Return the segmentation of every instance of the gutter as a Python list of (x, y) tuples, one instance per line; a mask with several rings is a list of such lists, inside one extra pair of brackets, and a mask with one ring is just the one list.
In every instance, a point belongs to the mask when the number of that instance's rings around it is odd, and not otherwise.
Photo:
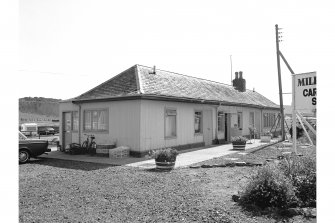
[(193, 103), (208, 104), (212, 105), (223, 104), (227, 106), (234, 106), (249, 107), (263, 109), (267, 109), (280, 110), (280, 108), (269, 107), (265, 106), (255, 105), (242, 103), (238, 103), (222, 101), (209, 100), (199, 99), (188, 98), (174, 97), (169, 96), (149, 95), (132, 95), (130, 96), (120, 96), (116, 97), (98, 98), (88, 99), (76, 100), (72, 100), (72, 103), (94, 102), (116, 101), (125, 100), (136, 100), (141, 99), (150, 100), (171, 101), (178, 102)]

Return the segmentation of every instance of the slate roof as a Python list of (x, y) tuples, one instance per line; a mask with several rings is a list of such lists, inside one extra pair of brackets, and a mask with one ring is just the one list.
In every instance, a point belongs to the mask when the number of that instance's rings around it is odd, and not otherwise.
[(101, 100), (121, 100), (141, 97), (142, 98), (150, 97), (152, 99), (170, 100), (209, 103), (219, 103), (233, 105), (240, 105), (267, 108), (279, 108), (279, 106), (257, 92), (248, 89), (244, 92), (236, 91), (233, 86), (208, 80), (193, 77), (162, 70), (156, 69), (156, 73), (152, 74), (153, 68), (140, 65), (134, 65), (134, 66), (85, 93), (73, 99), (74, 102), (82, 101)]

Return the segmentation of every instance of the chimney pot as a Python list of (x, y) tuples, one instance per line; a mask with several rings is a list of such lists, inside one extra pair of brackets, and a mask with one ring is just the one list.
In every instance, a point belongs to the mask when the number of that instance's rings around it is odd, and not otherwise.
[(235, 79), (233, 81), (233, 87), (237, 90), (241, 92), (245, 92), (246, 90), (246, 82), (244, 78), (243, 80), (243, 72), (241, 71), (237, 72), (235, 72)]
[(238, 72), (235, 72), (235, 79), (239, 78), (238, 77)]

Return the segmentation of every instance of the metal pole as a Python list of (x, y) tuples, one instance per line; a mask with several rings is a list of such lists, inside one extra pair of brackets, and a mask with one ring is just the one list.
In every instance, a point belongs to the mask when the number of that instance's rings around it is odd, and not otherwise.
[(299, 115), (297, 115), (297, 117), (306, 135), (312, 146), (313, 144), (314, 146), (313, 142), (310, 137), (305, 127), (304, 126), (304, 125)]
[[(280, 107), (281, 117), (284, 117), (283, 101), (282, 96), (282, 91), (281, 74), (280, 62), (279, 45), (278, 29), (278, 25), (276, 23), (275, 27), (276, 33), (276, 49), (277, 61), (278, 77), (279, 89), (280, 103)], [(285, 118), (281, 118), (281, 129), (282, 139), (284, 142), (285, 138), (284, 119)]]
[(296, 141), (296, 110), (295, 93), (295, 75), (292, 75), (292, 137), (291, 135), (292, 139), (293, 147), (295, 154), (297, 154)]
[(288, 63), (284, 56), (281, 52), (280, 50), (279, 53), (281, 57), (290, 71), (292, 75), (293, 73), (294, 75), (294, 72)]
[(231, 84), (233, 84), (232, 77), (232, 55), (230, 55), (230, 59), (231, 71)]

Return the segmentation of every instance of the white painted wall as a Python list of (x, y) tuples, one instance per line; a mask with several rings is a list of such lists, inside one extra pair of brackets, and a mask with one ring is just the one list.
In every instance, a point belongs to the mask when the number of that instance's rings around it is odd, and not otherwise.
[[(243, 114), (243, 126), (242, 130), (231, 128), (231, 136), (240, 135), (249, 135), (249, 116), (250, 112), (255, 112), (255, 126), (258, 132), (265, 131), (268, 129), (263, 129), (262, 116), (264, 112), (269, 112), (278, 113), (278, 111), (272, 110), (263, 110), (263, 113), (260, 109), (234, 106), (221, 106), (197, 104), (178, 102), (171, 102), (148, 100), (130, 100), (126, 101), (99, 102), (87, 103), (81, 105), (80, 125), (81, 129), (81, 138), (80, 142), (78, 132), (72, 132), (72, 141), (77, 142), (82, 143), (87, 137), (83, 134), (95, 134), (97, 144), (111, 144), (116, 140), (118, 146), (129, 146), (132, 151), (142, 152), (154, 149), (173, 146), (202, 142), (204, 141), (203, 134), (194, 134), (194, 112), (197, 110), (202, 111), (207, 110), (211, 110), (213, 119), (212, 126), (212, 131), (213, 139), (215, 138), (217, 123), (217, 110), (231, 114), (231, 126), (237, 123), (237, 112), (241, 111)], [(109, 130), (106, 132), (84, 132), (83, 127), (84, 109), (106, 109), (109, 111)], [(173, 138), (165, 138), (164, 132), (165, 108), (177, 109), (177, 137)], [(60, 103), (60, 143), (62, 143), (62, 124), (63, 120), (62, 113), (65, 111), (79, 111), (79, 107), (71, 102)], [(224, 139), (224, 132), (218, 132), (218, 139)]]
[[(87, 138), (84, 134), (91, 134), (95, 135), (97, 144), (112, 144), (115, 140), (118, 146), (128, 146), (134, 151), (139, 151), (140, 121), (140, 100), (129, 100), (127, 101), (97, 102), (87, 103), (81, 104), (81, 118), (80, 122), (81, 134), (81, 139), (80, 144)], [(84, 111), (86, 109), (108, 109), (109, 115), (109, 130), (105, 132), (85, 131), (84, 132), (83, 127)], [(68, 103), (60, 103), (60, 114), (64, 111), (79, 111), (79, 107), (70, 102)], [(73, 133), (73, 142), (79, 142), (78, 138), (78, 133)], [(59, 132), (62, 133), (62, 125)], [(61, 118), (61, 124), (62, 122), (62, 115), (60, 115)]]
[[(208, 105), (177, 102), (151, 101), (153, 100), (141, 100), (141, 129), (140, 133), (141, 145), (141, 151), (145, 151), (158, 148), (181, 145), (194, 143), (203, 142), (203, 134), (194, 134), (194, 112), (197, 110), (209, 110), (214, 111), (215, 107)], [(173, 138), (165, 138), (164, 132), (165, 108), (177, 109), (177, 137)], [(216, 126), (213, 126), (212, 130), (214, 139), (215, 130)]]

